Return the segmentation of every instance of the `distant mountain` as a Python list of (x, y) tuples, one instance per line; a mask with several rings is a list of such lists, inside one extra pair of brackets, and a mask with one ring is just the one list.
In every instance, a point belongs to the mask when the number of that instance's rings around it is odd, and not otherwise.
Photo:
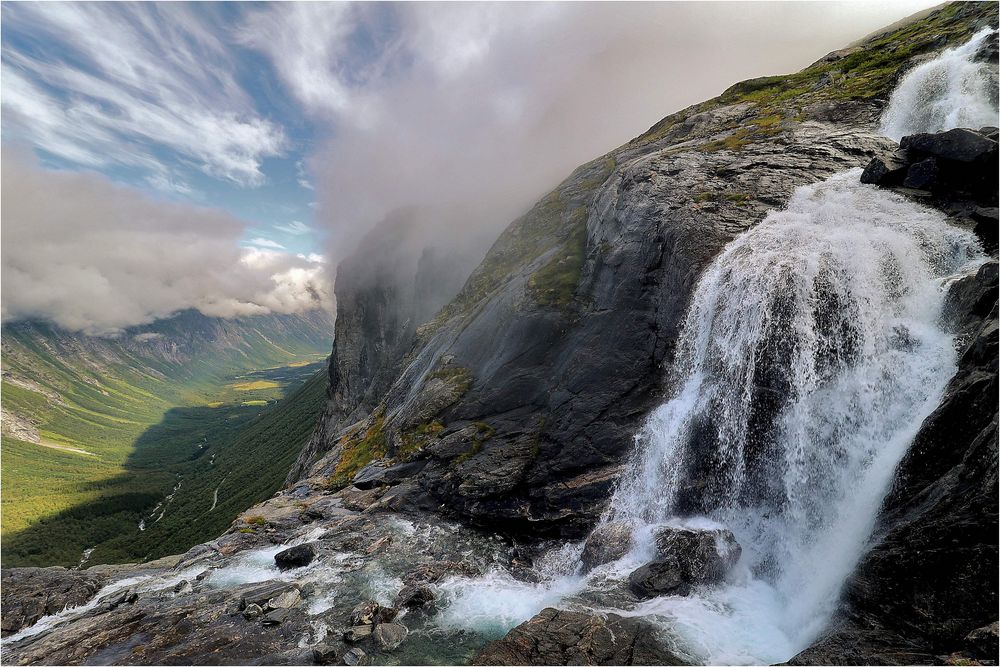
[[(5, 562), (42, 565), (78, 563), (84, 549), (117, 537), (127, 538), (125, 551), (96, 550), (91, 557), (102, 560), (139, 560), (138, 524), (180, 481), (182, 491), (171, 500), (179, 506), (188, 493), (182, 480), (205, 459), (217, 454), (219, 467), (240, 478), (239, 466), (255, 463), (228, 455), (241, 447), (237, 435), (242, 428), (258, 428), (283, 394), (294, 392), (318, 370), (332, 343), (333, 323), (330, 314), (318, 310), (303, 314), (258, 316), (231, 320), (207, 317), (194, 310), (129, 330), (114, 338), (87, 336), (37, 322), (19, 322), (3, 326), (3, 549)], [(292, 461), (282, 469), (258, 471), (253, 485), (223, 502), (218, 512), (244, 497), (247, 505), (231, 510), (222, 527), (243, 508), (274, 491)], [(274, 443), (294, 448), (293, 460), (302, 444), (292, 428)], [(149, 535), (171, 542), (162, 524)], [(326, 374), (311, 384), (321, 396)], [(309, 431), (313, 420), (310, 415), (299, 414)], [(297, 410), (301, 413), (311, 405), (307, 399)], [(273, 463), (282, 459), (280, 454), (266, 457)], [(150, 548), (155, 539), (142, 541)]]

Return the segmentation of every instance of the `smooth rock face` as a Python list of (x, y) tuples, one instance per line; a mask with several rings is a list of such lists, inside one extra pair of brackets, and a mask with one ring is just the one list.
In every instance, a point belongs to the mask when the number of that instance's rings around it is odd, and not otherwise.
[(64, 608), (82, 605), (91, 599), (107, 581), (107, 577), (86, 570), (82, 571), (70, 570), (59, 567), (46, 568), (11, 568), (0, 571), (0, 602), (2, 606), (2, 632), (5, 637), (33, 624), (41, 617), (59, 612)]
[(598, 566), (617, 560), (625, 555), (632, 546), (632, 531), (629, 525), (621, 523), (610, 523), (597, 527), (586, 540), (580, 559), (585, 573)]
[(653, 629), (640, 620), (609, 614), (605, 616), (547, 608), (528, 621), (512, 629), (504, 638), (489, 643), (472, 660), (473, 665), (681, 665), (685, 663), (657, 643)]
[(274, 556), (275, 562), (279, 569), (284, 570), (308, 565), (314, 558), (316, 554), (314, 548), (308, 544), (301, 544), (279, 552)]

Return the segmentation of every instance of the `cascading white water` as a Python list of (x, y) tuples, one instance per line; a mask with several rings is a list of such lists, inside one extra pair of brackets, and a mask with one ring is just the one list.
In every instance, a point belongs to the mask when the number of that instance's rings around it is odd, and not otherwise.
[(895, 89), (881, 121), (881, 130), (886, 136), (898, 140), (907, 135), (922, 132), (935, 132), (957, 127), (977, 128), (996, 125), (998, 116), (997, 75), (995, 65), (974, 61), (974, 56), (983, 43), (996, 30), (984, 27), (966, 44), (945, 51), (932, 60), (917, 66), (905, 76)]
[(729, 244), (703, 275), (695, 291), (679, 344), (674, 397), (655, 411), (638, 437), (637, 451), (624, 474), (604, 520), (632, 523), (640, 537), (651, 526), (670, 522), (684, 505), (683, 490), (690, 477), (702, 477), (696, 496), (703, 513), (734, 531), (744, 550), (740, 574), (726, 586), (685, 598), (665, 598), (642, 605), (637, 613), (667, 615), (693, 657), (717, 664), (784, 660), (809, 643), (830, 616), (842, 583), (859, 559), (896, 466), (925, 416), (933, 409), (954, 369), (954, 342), (941, 323), (942, 281), (981, 256), (975, 236), (947, 224), (941, 214), (860, 182), (858, 169), (797, 190), (785, 210), (772, 213), (759, 225)]

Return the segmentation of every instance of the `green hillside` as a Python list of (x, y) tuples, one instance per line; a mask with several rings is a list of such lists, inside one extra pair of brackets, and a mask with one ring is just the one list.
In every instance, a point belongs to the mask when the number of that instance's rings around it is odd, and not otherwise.
[[(324, 393), (325, 373), (320, 371), (331, 342), (332, 326), (327, 315), (259, 317), (228, 321), (188, 313), (125, 333), (116, 339), (87, 337), (32, 323), (3, 327), (2, 551), (5, 565), (77, 565), (84, 550), (97, 546), (89, 562), (115, 562), (178, 551), (217, 534), (242, 508), (274, 492), (311, 429)], [(252, 477), (200, 522), (185, 508), (199, 506), (204, 487), (228, 472), (233, 480)], [(159, 523), (147, 518), (180, 481), (180, 486)], [(262, 432), (268, 434), (267, 469), (259, 469)], [(303, 394), (285, 405), (279, 399), (296, 391)], [(280, 419), (287, 409), (287, 419), (303, 419), (295, 428)], [(219, 480), (208, 492), (207, 512)], [(275, 420), (283, 425), (274, 432), (266, 430)], [(144, 518), (151, 526), (142, 532), (137, 527)], [(190, 538), (171, 537), (177, 529)], [(181, 509), (178, 520), (168, 518)]]

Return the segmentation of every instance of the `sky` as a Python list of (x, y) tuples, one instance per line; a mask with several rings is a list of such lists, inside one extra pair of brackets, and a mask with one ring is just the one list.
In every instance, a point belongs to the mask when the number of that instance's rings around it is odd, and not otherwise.
[(935, 3), (893, 0), (885, 2), (445, 3), (2, 3), (2, 20), (3, 318), (39, 317), (88, 333), (110, 333), (191, 307), (223, 316), (330, 306), (335, 266), (377, 222), (401, 207), (463, 206), (469, 213), (454, 231), (498, 231), (577, 166), (629, 140), (668, 114), (715, 95), (740, 79), (794, 71), (882, 26)]

